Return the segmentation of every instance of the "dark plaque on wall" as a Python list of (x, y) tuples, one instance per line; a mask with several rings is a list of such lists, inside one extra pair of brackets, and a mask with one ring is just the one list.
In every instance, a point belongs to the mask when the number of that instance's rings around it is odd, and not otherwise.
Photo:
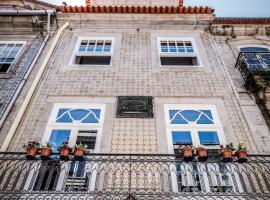
[(116, 117), (121, 118), (152, 118), (153, 116), (153, 108), (152, 97), (146, 96), (119, 96), (118, 99), (117, 106), (117, 110)]

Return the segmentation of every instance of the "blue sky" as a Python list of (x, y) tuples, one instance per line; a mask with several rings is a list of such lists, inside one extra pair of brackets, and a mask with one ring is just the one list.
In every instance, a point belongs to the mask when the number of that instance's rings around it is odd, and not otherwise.
[[(215, 13), (217, 17), (270, 17), (270, 0), (184, 0), (184, 5), (187, 6), (210, 6), (215, 9)], [(85, 5), (85, 0), (42, 0), (42, 1), (51, 3), (59, 5), (64, 1), (68, 3), (70, 5)]]

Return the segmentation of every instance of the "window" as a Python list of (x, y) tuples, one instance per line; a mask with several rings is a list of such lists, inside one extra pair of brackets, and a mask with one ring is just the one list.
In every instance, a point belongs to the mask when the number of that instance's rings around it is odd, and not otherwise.
[(158, 45), (160, 61), (161, 66), (199, 66), (199, 64), (195, 42), (192, 38), (158, 38)]
[(86, 37), (88, 38), (79, 38), (75, 49), (75, 54), (73, 62), (73, 64), (80, 65), (110, 65), (111, 63), (113, 48), (114, 38), (108, 37), (96, 38), (92, 38)]
[[(44, 135), (42, 141), (43, 144), (49, 142), (52, 146), (53, 152), (58, 152), (58, 148), (66, 141), (71, 148), (77, 143), (87, 144), (86, 153), (94, 153), (99, 152), (100, 146), (101, 136), (103, 125), (105, 106), (104, 104), (96, 104), (92, 105), (82, 104), (71, 104), (64, 103), (60, 104), (55, 104), (53, 109)], [(65, 181), (65, 191), (85, 191), (91, 186), (87, 183), (90, 178), (89, 172), (87, 172), (88, 167), (89, 167), (85, 161), (71, 161), (68, 170), (68, 174)], [(51, 179), (46, 178), (51, 175), (47, 165), (40, 165), (39, 172), (34, 185), (33, 190), (55, 190), (55, 185), (57, 185), (58, 181), (64, 181), (59, 176), (59, 166), (60, 168), (59, 160), (52, 160), (51, 163), (55, 170), (52, 174), (55, 178)], [(96, 179), (92, 173), (92, 180)]]
[(73, 104), (56, 104), (52, 112), (50, 120), (49, 120), (47, 129), (42, 141), (44, 143), (47, 141), (51, 143), (53, 148), (53, 152), (58, 152), (57, 147), (62, 145), (64, 142), (68, 142), (70, 146), (74, 146), (77, 143), (82, 143), (87, 145), (86, 152), (95, 152), (100, 144), (95, 144), (100, 141), (100, 136), (103, 124), (104, 113), (105, 105), (79, 105), (77, 106)]
[(6, 73), (9, 69), (11, 65), (12, 65), (19, 54), (22, 48), (23, 48), (24, 42), (0, 42), (0, 73)]
[(169, 150), (170, 152), (177, 151), (180, 145), (192, 145), (196, 146), (201, 145), (205, 145), (209, 149), (219, 149), (220, 144), (225, 144), (225, 138), (221, 124), (215, 106), (211, 105), (165, 105), (166, 120), (167, 122), (168, 141), (173, 145), (168, 145), (174, 148)]

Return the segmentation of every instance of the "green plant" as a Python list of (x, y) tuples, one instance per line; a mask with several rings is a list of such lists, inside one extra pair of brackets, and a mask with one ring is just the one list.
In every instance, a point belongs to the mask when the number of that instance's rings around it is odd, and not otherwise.
[(238, 151), (247, 151), (247, 148), (244, 143), (239, 143), (238, 146)]
[(205, 149), (207, 148), (203, 145), (199, 145), (199, 146), (195, 148), (196, 151), (201, 149)]
[(34, 148), (39, 149), (40, 147), (40, 143), (36, 141), (29, 141), (27, 144), (23, 145), (23, 148), (27, 150), (27, 149), (32, 148)]
[(76, 144), (74, 148), (81, 149), (86, 149), (87, 147), (87, 145), (86, 144), (82, 144), (81, 142), (77, 144)]
[(57, 148), (59, 152), (61, 149), (65, 149), (63, 148), (71, 150), (71, 148), (68, 144), (68, 142), (63, 142), (61, 146), (57, 146), (59, 147)]
[(193, 146), (191, 145), (181, 145), (180, 147), (179, 145), (179, 150), (181, 150), (181, 151), (185, 149), (192, 149), (193, 151)]
[(234, 151), (235, 149), (232, 143), (229, 143), (231, 144), (227, 144), (224, 148), (224, 145), (220, 145), (221, 150), (224, 151), (229, 150)]
[(52, 147), (51, 143), (47, 142), (46, 143), (45, 145), (42, 145), (42, 147), (52, 148)]

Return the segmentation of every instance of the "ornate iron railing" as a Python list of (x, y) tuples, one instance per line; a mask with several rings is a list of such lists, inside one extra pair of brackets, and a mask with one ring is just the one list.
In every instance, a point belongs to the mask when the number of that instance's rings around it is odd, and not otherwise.
[(239, 70), (247, 88), (248, 89), (253, 85), (256, 80), (253, 77), (258, 76), (264, 79), (269, 80), (270, 78), (270, 52), (241, 52), (238, 57), (237, 61), (236, 66)]
[(176, 155), (145, 155), (95, 154), (87, 155), (83, 161), (76, 161), (72, 158), (67, 161), (60, 160), (58, 155), (53, 155), (50, 160), (44, 160), (37, 158), (34, 160), (26, 160), (24, 153), (0, 153), (0, 199), (99, 199), (152, 199), (164, 199), (168, 200), (187, 199), (270, 199), (270, 156), (254, 155), (250, 155), (248, 161), (244, 163), (239, 163), (236, 159), (231, 162), (222, 162), (220, 156), (210, 156), (206, 162), (199, 162), (195, 157), (191, 162), (186, 162), (180, 157)]

